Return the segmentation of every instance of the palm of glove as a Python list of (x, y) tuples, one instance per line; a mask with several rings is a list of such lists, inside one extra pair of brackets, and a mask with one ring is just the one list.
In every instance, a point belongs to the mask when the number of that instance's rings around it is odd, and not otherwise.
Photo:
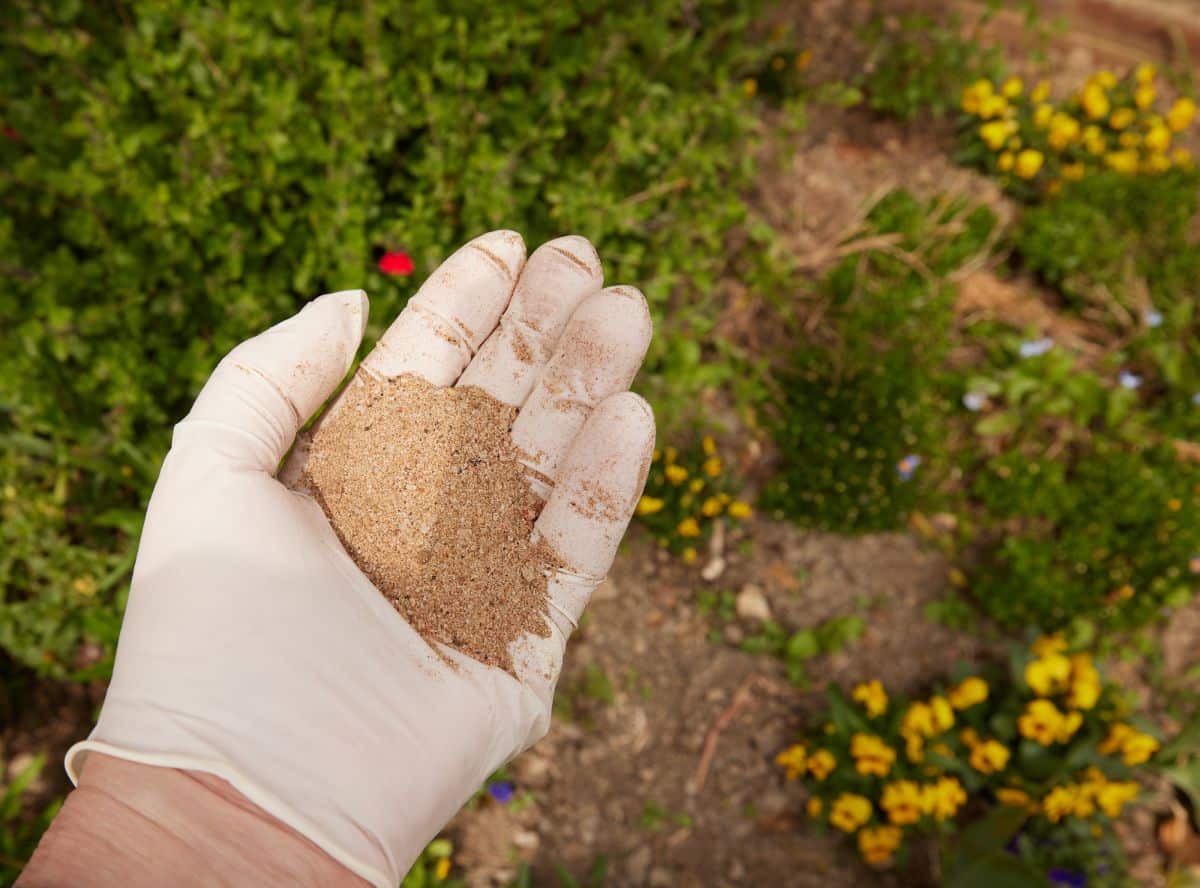
[[(582, 237), (548, 242), (525, 261), (524, 244), (513, 232), (492, 232), (461, 248), (432, 275), (361, 365), (359, 372), (387, 378), (413, 372), (438, 385), (476, 385), (519, 410), (512, 437), (529, 457), (530, 483), (547, 501), (535, 528), (568, 567), (550, 579), (551, 637), (526, 636), (511, 648), (518, 679), (443, 648), (452, 669), (406, 623), (349, 559), (317, 503), (292, 489), (307, 457), (302, 439), (277, 479), (275, 470), (296, 439), (297, 430), (335, 390), (353, 360), (365, 324), (366, 300), (360, 291), (329, 294), (288, 320), (238, 347), (221, 362), (176, 433), (148, 511), (112, 684), (96, 731), (67, 757), (74, 772), (88, 751), (217, 774), (372, 883), (395, 885), (426, 842), (495, 768), (544, 734), (566, 639), (611, 561), (640, 492), (654, 439), (653, 418), (644, 402), (626, 391), (644, 356), (651, 328), (644, 300), (633, 288), (602, 288), (598, 256)], [(598, 487), (626, 507), (621, 515), (594, 515), (571, 506)]]

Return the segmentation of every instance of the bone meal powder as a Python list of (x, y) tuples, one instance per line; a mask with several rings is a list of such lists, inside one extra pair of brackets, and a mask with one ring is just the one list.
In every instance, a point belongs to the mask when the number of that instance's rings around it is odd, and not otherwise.
[(449, 646), (485, 664), (514, 673), (508, 646), (525, 633), (548, 637), (547, 576), (558, 564), (545, 542), (531, 543), (531, 532), (543, 502), (530, 490), (509, 430), (517, 412), (476, 387), (440, 388), (410, 374), (388, 381), (362, 376), (351, 385), (334, 415), (321, 422), (312, 439), (302, 483), (317, 499), (354, 562), (424, 639)]

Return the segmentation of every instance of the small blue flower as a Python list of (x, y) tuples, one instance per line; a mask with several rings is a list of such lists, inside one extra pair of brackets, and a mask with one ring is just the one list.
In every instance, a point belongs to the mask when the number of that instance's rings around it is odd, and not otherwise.
[(1122, 371), (1119, 375), (1118, 381), (1122, 387), (1131, 390), (1136, 390), (1142, 386), (1142, 377), (1136, 374), (1126, 371)]
[(507, 805), (513, 798), (515, 794), (515, 787), (511, 782), (505, 781), (497, 781), (487, 785), (487, 792), (494, 800), (503, 805)]
[(1157, 310), (1150, 308), (1144, 313), (1143, 318), (1146, 325), (1151, 328), (1156, 328), (1162, 325), (1163, 321), (1163, 315)]
[(1053, 347), (1054, 341), (1049, 337), (1040, 339), (1023, 341), (1019, 347), (1019, 353), (1021, 358), (1030, 358), (1045, 354)]
[(981, 392), (971, 391), (964, 394), (962, 401), (965, 407), (972, 412), (977, 412), (987, 405), (987, 395)]
[(921, 456), (914, 454), (908, 454), (897, 465), (897, 473), (901, 480), (906, 481), (911, 479), (922, 462)]

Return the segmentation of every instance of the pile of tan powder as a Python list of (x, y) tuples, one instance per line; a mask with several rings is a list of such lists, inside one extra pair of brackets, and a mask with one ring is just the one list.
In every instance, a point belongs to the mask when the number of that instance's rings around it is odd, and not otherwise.
[(321, 423), (312, 440), (302, 484), (317, 498), (350, 556), (425, 640), (444, 643), (485, 664), (513, 671), (508, 646), (524, 633), (547, 636), (547, 575), (556, 563), (545, 543), (533, 544), (529, 537), (543, 503), (529, 488), (509, 430), (517, 412), (476, 387), (440, 388), (410, 374), (389, 381), (361, 377), (346, 393), (336, 413)]

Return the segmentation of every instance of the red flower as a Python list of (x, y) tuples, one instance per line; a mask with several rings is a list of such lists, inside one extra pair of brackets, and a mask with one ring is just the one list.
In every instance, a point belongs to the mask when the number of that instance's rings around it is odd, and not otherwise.
[(401, 251), (388, 251), (383, 254), (378, 262), (378, 267), (381, 272), (388, 275), (406, 276), (412, 273), (415, 267), (413, 260), (408, 254)]

